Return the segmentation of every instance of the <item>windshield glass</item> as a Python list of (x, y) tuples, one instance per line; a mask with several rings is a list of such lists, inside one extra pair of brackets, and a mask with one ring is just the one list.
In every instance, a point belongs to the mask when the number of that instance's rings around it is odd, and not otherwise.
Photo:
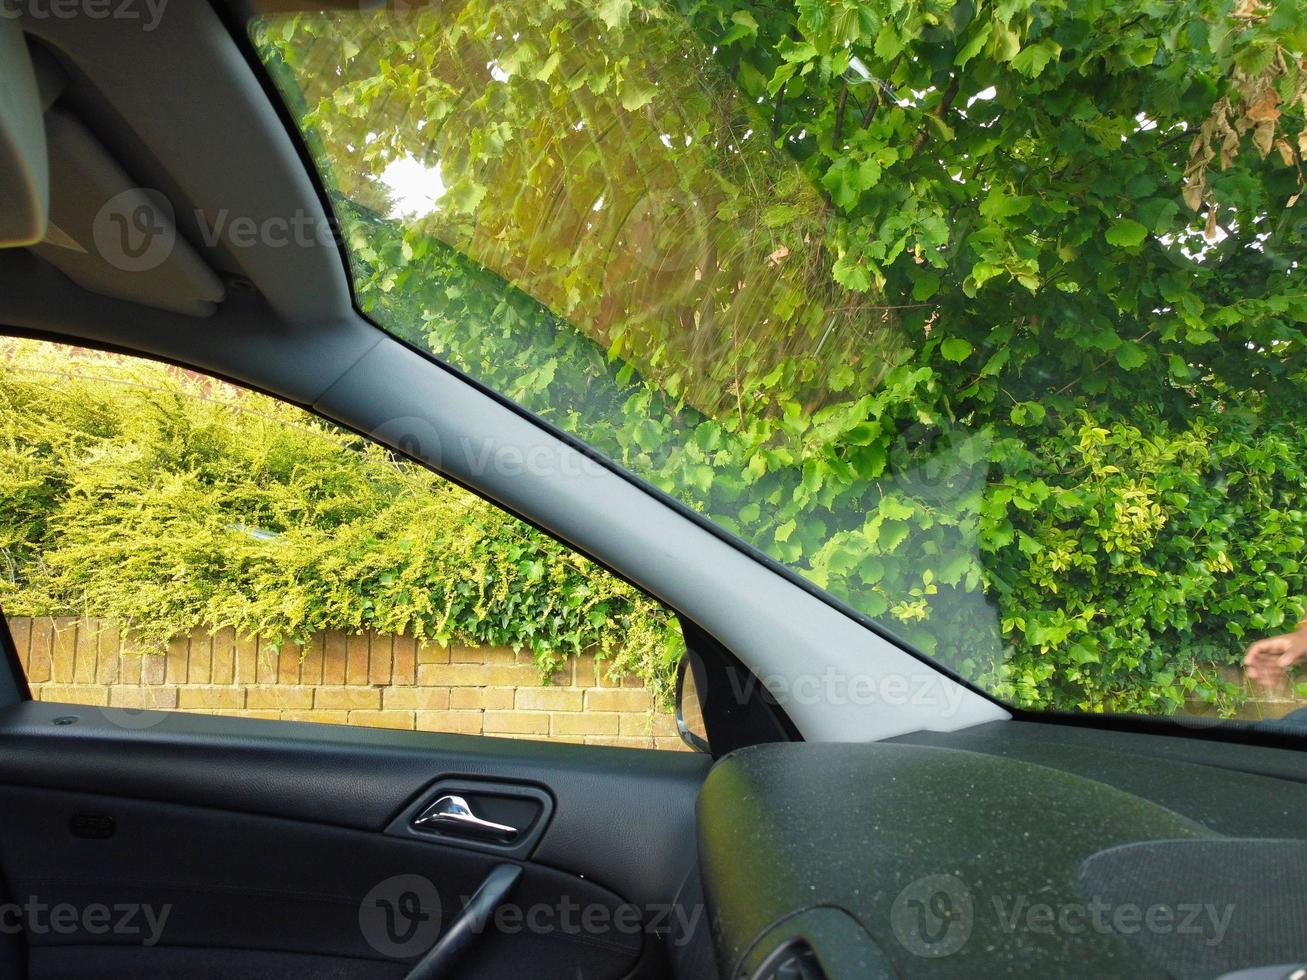
[(1008, 3), (563, 0), (533, 4), (453, 0), (398, 11), (279, 15), (254, 22), (251, 35), (305, 134), (341, 219), (359, 305), (378, 322), (571, 433), (996, 696), (1024, 707), (1098, 712), (1283, 714), (1299, 702), (1284, 642), (1261, 659), (1252, 688), (1240, 668), (1251, 641), (1292, 631), (1303, 607), (1306, 274), (1303, 269), (1307, 19), (1298, 3)]

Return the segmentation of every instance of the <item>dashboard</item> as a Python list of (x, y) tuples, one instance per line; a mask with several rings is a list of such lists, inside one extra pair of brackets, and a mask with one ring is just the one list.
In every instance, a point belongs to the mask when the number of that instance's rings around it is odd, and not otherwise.
[(875, 744), (763, 744), (725, 756), (710, 773), (699, 796), (697, 820), (703, 886), (720, 976), (733, 978), (1057, 976), (1288, 977), (1307, 959), (1307, 765), (1296, 750), (1012, 720), (952, 733), (922, 733)]

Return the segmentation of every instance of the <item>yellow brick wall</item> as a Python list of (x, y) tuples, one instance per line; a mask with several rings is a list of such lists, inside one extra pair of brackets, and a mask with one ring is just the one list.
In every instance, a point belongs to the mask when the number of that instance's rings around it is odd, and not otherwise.
[(163, 651), (145, 651), (110, 622), (70, 617), (14, 618), (8, 622), (35, 699), (105, 707), (174, 709), (213, 714), (678, 750), (684, 748), (670, 713), (655, 707), (651, 694), (637, 678), (611, 679), (589, 654), (575, 657), (545, 685), (528, 653), (492, 648), (421, 646), (411, 637), (324, 632), (303, 647), (284, 646), (278, 651), (265, 642), (237, 636), (229, 629), (177, 638)]

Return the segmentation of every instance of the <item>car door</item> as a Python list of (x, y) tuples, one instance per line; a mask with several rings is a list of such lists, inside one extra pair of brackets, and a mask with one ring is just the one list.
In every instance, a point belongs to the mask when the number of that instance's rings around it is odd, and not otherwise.
[[(703, 937), (702, 903), (694, 894), (694, 802), (710, 759), (684, 749), (649, 692), (613, 676), (607, 661), (573, 656), (542, 685), (531, 656), (503, 648), (445, 644), (361, 629), (279, 647), (229, 630), (196, 630), (163, 648), (149, 646), (150, 618), (136, 619), (133, 639), (104, 618), (25, 615), (6, 623), (0, 738), (0, 860), (4, 938), (10, 974), (38, 977), (403, 977), (424, 957), (462, 975), (592, 977), (664, 974)], [(1, 373), (9, 448), (41, 459), (51, 483), (86, 493), (122, 457), (152, 455), (136, 487), (114, 486), (109, 496), (147, 521), (155, 491), (202, 468), (199, 440), (209, 438), (212, 463), (234, 466), (235, 492), (290, 492), (320, 450), (325, 480), (351, 465), (405, 466), (296, 409), (195, 373), (53, 345), (10, 341)], [(94, 505), (122, 550), (102, 559), (81, 551), (69, 573), (120, 577), (132, 593), (160, 583), (180, 599), (193, 583), (169, 579), (163, 546), (114, 517), (108, 498)], [(99, 525), (57, 490), (39, 506), (44, 519), (64, 526), (39, 538), (39, 563), (57, 569)], [(411, 475), (488, 537), (509, 530), (531, 543), (545, 539), (468, 494), (413, 468)], [(276, 531), (230, 523), (219, 532), (236, 549), (261, 549), (309, 528), (269, 518)], [(254, 454), (298, 453), (282, 484), (272, 468), (245, 479), (237, 441), (255, 429)], [(158, 430), (133, 430), (128, 419), (146, 411), (181, 438), (178, 459), (156, 457)], [(49, 423), (88, 439), (75, 462), (33, 430)], [(32, 587), (14, 603), (59, 603), (59, 586), (29, 570), (16, 575)], [(207, 518), (170, 499), (159, 518), (197, 533)], [(314, 546), (328, 548), (351, 527), (337, 516)], [(4, 492), (11, 503), (23, 482), (11, 464)], [(587, 563), (590, 587), (617, 580)], [(466, 732), (535, 733), (534, 742)], [(448, 573), (454, 579), (486, 573), (471, 563)], [(199, 483), (223, 479), (204, 469)]]
[[(22, 699), (0, 711), (4, 758), (0, 773), (0, 851), (5, 883), (7, 974), (37, 977), (401, 977), (452, 929), (469, 899), (495, 867), (523, 869), (510, 894), (474, 932), (457, 965), (460, 975), (497, 977), (665, 975), (667, 929), (695, 912), (676, 900), (694, 864), (693, 801), (707, 766), (703, 755), (521, 742), (487, 738), (146, 712), (118, 719), (95, 708)], [(515, 843), (490, 843), (457, 826), (424, 831), (414, 819), (451, 795), (465, 800), (477, 817), (514, 828)]]

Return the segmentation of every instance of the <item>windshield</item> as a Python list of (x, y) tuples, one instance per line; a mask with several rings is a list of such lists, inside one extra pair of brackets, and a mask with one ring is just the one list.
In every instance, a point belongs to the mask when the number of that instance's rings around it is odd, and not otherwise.
[(1240, 670), (1249, 642), (1292, 630), (1303, 609), (1305, 503), (1304, 208), (1305, 13), (1297, 3), (965, 3), (564, 0), (534, 4), (457, 0), (399, 11), (277, 15), (252, 24), (253, 39), (301, 126), (341, 218), (358, 302), (375, 321), (558, 425), (999, 698), (1030, 709), (1277, 716), (1298, 705), (1293, 670), (1262, 671), (1269, 687), (1249, 686)]

